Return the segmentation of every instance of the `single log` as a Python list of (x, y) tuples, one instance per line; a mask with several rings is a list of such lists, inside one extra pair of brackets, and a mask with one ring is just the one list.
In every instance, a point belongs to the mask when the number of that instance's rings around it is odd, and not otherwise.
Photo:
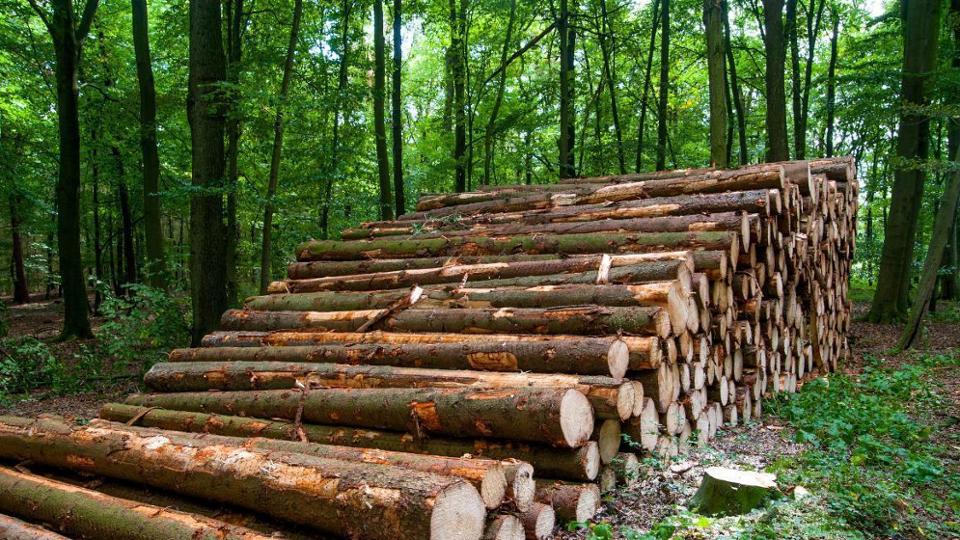
[(629, 437), (626, 449), (632, 451), (637, 451), (644, 450), (647, 452), (651, 452), (655, 449), (660, 431), (659, 416), (653, 399), (649, 398), (644, 399), (645, 404), (639, 417), (635, 417), (624, 423), (622, 428), (624, 433)]
[(149, 389), (159, 392), (189, 392), (211, 390), (261, 390), (307, 388), (393, 388), (426, 387), (487, 389), (515, 388), (573, 388), (586, 395), (599, 418), (627, 419), (632, 415), (634, 403), (634, 386), (628, 382), (610, 377), (489, 372), (466, 370), (446, 370), (382, 366), (321, 363), (267, 362), (185, 362), (156, 364), (144, 375), (144, 382)]
[(575, 390), (553, 389), (508, 389), (480, 390), (449, 388), (391, 388), (387, 389), (318, 389), (306, 391), (277, 390), (227, 392), (189, 392), (173, 394), (133, 394), (126, 399), (127, 404), (191, 411), (271, 418), (296, 419), (299, 414), (304, 422), (404, 431), (414, 434), (434, 433), (460, 437), (493, 437), (545, 443), (572, 448), (580, 446), (591, 437), (594, 419), (591, 405), (585, 396)]
[(467, 255), (448, 257), (436, 257), (389, 259), (374, 259), (347, 261), (325, 261), (293, 262), (288, 264), (287, 273), (289, 279), (293, 280), (337, 276), (425, 269), (461, 265), (495, 263), (500, 262), (540, 261), (556, 259), (556, 255), (535, 255), (519, 254), (500, 256), (471, 256)]
[(543, 254), (635, 253), (692, 249), (727, 250), (733, 254), (739, 252), (738, 233), (726, 231), (700, 231), (696, 232), (579, 234), (554, 235), (550, 234), (510, 237), (493, 237), (473, 236), (425, 239), (382, 239), (346, 242), (313, 240), (302, 244), (297, 248), (298, 259), (302, 261), (317, 260), (353, 260), (376, 257), (416, 257), (454, 255), (459, 253), (474, 255), (502, 255), (514, 253)]
[(620, 452), (610, 464), (611, 468), (615, 474), (617, 479), (617, 483), (631, 488), (641, 480), (641, 464), (636, 454), (632, 452)]
[(43, 528), (20, 520), (9, 516), (0, 514), (0, 537), (9, 540), (70, 540), (65, 537)]
[(556, 523), (556, 514), (552, 505), (539, 502), (535, 502), (528, 510), (520, 514), (520, 518), (523, 523), (525, 531), (525, 537), (530, 540), (544, 540), (552, 537), (554, 528)]
[[(645, 232), (650, 233), (704, 231), (740, 231), (746, 227), (746, 219), (743, 214), (735, 212), (723, 212), (714, 214), (696, 214), (618, 219), (601, 219), (585, 221), (528, 224), (524, 223), (479, 224), (469, 228), (448, 228), (417, 233), (414, 237), (419, 240), (471, 236), (512, 236), (536, 234), (574, 234), (622, 232)], [(393, 229), (389, 235), (371, 234), (372, 229), (347, 229), (344, 240), (380, 239), (405, 234), (401, 229)]]
[(489, 517), (483, 538), (485, 540), (523, 540), (525, 537), (524, 525), (519, 517), (509, 514), (500, 514)]
[[(59, 531), (79, 539), (176, 538), (252, 540), (266, 540), (271, 537), (242, 527), (230, 525), (218, 520), (110, 496), (93, 490), (6, 468), (0, 468), (0, 509), (37, 522), (56, 524)], [(37, 527), (35, 535), (20, 538), (64, 538)], [(5, 533), (2, 520), (0, 520), (0, 535), (4, 538), (16, 538)]]
[(674, 398), (674, 393), (680, 382), (675, 380), (670, 365), (666, 363), (662, 363), (656, 370), (648, 371), (642, 371), (631, 374), (631, 378), (641, 383), (644, 389), (644, 395), (653, 398), (658, 410), (665, 412)]
[(390, 331), (409, 332), (456, 332), (489, 334), (493, 333), (574, 334), (596, 335), (613, 334), (619, 332), (666, 337), (672, 333), (669, 315), (658, 307), (635, 307), (573, 306), (554, 308), (511, 308), (489, 309), (409, 310), (391, 313), (385, 310), (342, 311), (338, 312), (313, 312), (228, 310), (222, 316), (221, 325), (224, 329), (242, 331), (301, 330), (347, 332), (356, 332), (371, 320), (379, 319), (379, 324)]
[(563, 479), (589, 481), (596, 477), (601, 462), (597, 445), (593, 440), (574, 450), (536, 446), (514, 442), (434, 438), (417, 439), (402, 433), (309, 424), (296, 425), (289, 422), (171, 410), (157, 409), (120, 404), (106, 404), (100, 410), (100, 418), (117, 422), (127, 422), (135, 418), (138, 425), (163, 429), (243, 437), (261, 437), (285, 440), (301, 440), (301, 434), (310, 441), (337, 445), (456, 457), (467, 455), (499, 460), (518, 459), (531, 464), (539, 474), (545, 474)]
[[(493, 335), (485, 334), (395, 333), (375, 331), (363, 333), (297, 332), (214, 332), (204, 337), (202, 344), (203, 348), (286, 346), (316, 346), (324, 351), (319, 359), (344, 363), (365, 363), (391, 365), (408, 365), (413, 367), (454, 368), (500, 371), (531, 371), (610, 375), (616, 378), (622, 377), (626, 370), (656, 369), (662, 362), (661, 342), (658, 338), (632, 336), (612, 337), (554, 336), (505, 334)], [(202, 349), (180, 349), (170, 355), (170, 361), (232, 360), (232, 358)], [(255, 353), (244, 353), (238, 359), (264, 360)]]
[(689, 504), (700, 513), (707, 515), (739, 515), (749, 512), (777, 494), (777, 486), (774, 474), (738, 470), (719, 467), (709, 467), (705, 472), (701, 485)]
[(616, 474), (611, 465), (606, 465), (601, 468), (600, 473), (598, 477), (597, 484), (600, 490), (601, 494), (608, 494), (612, 492), (616, 489), (618, 482)]
[(599, 487), (595, 484), (570, 483), (544, 479), (537, 481), (536, 499), (544, 503), (552, 505), (558, 518), (568, 521), (587, 522), (598, 512), (601, 500)]
[(601, 462), (607, 464), (611, 462), (617, 454), (621, 441), (621, 422), (618, 420), (603, 420), (595, 430)]
[(166, 432), (150, 436), (98, 426), (74, 427), (60, 420), (48, 418), (35, 420), (3, 416), (0, 420), (0, 457), (27, 460), (43, 465), (80, 470), (141, 483), (211, 500), (232, 504), (335, 535), (387, 539), (402, 537), (445, 539), (482, 537), (485, 514), (482, 500), (474, 487), (463, 480), (383, 465), (332, 460), (297, 453), (277, 452), (237, 447), (215, 436)]

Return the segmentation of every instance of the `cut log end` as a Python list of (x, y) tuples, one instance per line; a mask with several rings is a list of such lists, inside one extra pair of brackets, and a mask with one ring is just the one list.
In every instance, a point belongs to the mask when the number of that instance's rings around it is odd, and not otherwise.
[(486, 508), (491, 510), (499, 507), (502, 503), (506, 495), (508, 484), (506, 476), (501, 467), (492, 467), (485, 472), (480, 483), (480, 494)]
[(450, 539), (465, 540), (481, 538), (484, 531), (486, 512), (484, 502), (477, 490), (470, 484), (466, 482), (457, 482), (447, 487), (436, 497), (430, 522), (431, 540), (445, 540)]
[(523, 524), (519, 517), (511, 515), (505, 514), (496, 516), (488, 523), (483, 539), (486, 540), (523, 540), (525, 536)]
[(541, 503), (534, 503), (531, 508), (521, 514), (521, 519), (525, 529), (526, 538), (533, 540), (541, 540), (551, 537), (556, 523), (556, 515), (552, 506)]
[(510, 494), (516, 508), (521, 511), (527, 510), (534, 501), (536, 488), (534, 477), (534, 469), (529, 463), (519, 462), (508, 467), (507, 476), (510, 486)]
[(581, 393), (575, 390), (567, 390), (563, 395), (560, 406), (560, 423), (565, 442), (570, 448), (577, 448), (583, 445), (591, 436), (594, 424), (594, 415), (592, 407), (588, 399)]
[(596, 441), (590, 441), (581, 449), (580, 456), (585, 477), (590, 480), (595, 479), (599, 473), (602, 461), (600, 455), (599, 446)]
[(636, 398), (635, 391), (635, 387), (633, 383), (628, 381), (622, 384), (618, 387), (616, 408), (618, 415), (621, 420), (626, 420), (632, 416), (634, 411)]
[(627, 343), (618, 339), (612, 343), (608, 351), (607, 360), (611, 376), (615, 378), (622, 378), (626, 373), (629, 366), (630, 358), (630, 352)]
[(613, 460), (619, 450), (621, 435), (621, 423), (617, 420), (606, 420), (601, 425), (598, 434), (598, 447), (601, 463), (608, 464)]

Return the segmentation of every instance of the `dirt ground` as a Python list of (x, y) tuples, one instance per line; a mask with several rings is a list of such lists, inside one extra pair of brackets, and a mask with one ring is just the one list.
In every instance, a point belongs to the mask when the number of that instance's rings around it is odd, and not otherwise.
[[(708, 448), (695, 448), (680, 461), (664, 466), (644, 465), (645, 477), (635, 486), (605, 497), (606, 504), (594, 522), (606, 521), (617, 529), (622, 525), (643, 529), (676, 512), (696, 490), (705, 469), (714, 465), (762, 471), (777, 459), (799, 453), (804, 447), (792, 441), (790, 428), (765, 415), (760, 421), (723, 430)], [(897, 355), (888, 354), (900, 333), (893, 327), (856, 321), (850, 335), (852, 357), (844, 369), (854, 373), (860, 370), (867, 355), (883, 359), (893, 364), (906, 362), (920, 353), (960, 351), (960, 324), (934, 321), (927, 322), (927, 329), (917, 350)], [(8, 408), (0, 408), (0, 414), (33, 415), (49, 413), (86, 418), (94, 417), (102, 404), (120, 399), (128, 392), (135, 390), (135, 385), (128, 383), (106, 391), (65, 396), (49, 396), (41, 392)], [(49, 301), (23, 306), (10, 306), (10, 335), (25, 335), (52, 341), (59, 331), (60, 301)], [(938, 435), (943, 441), (960, 442), (960, 368), (940, 368), (941, 392), (951, 398), (937, 414), (943, 415), (940, 424), (949, 426)], [(560, 531), (556, 538), (583, 538), (584, 532)], [(56, 344), (59, 354), (68, 354), (75, 344)], [(866, 309), (866, 305), (856, 305), (856, 316), (862, 316)]]

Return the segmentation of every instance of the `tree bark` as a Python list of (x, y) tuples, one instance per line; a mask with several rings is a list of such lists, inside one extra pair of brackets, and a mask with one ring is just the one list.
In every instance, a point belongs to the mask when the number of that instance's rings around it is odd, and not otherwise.
[(575, 135), (575, 67), (574, 63), (575, 53), (575, 31), (570, 22), (570, 11), (576, 11), (576, 0), (572, 10), (569, 5), (570, 0), (560, 0), (557, 27), (559, 35), (559, 81), (560, 107), (559, 168), (559, 178), (571, 178), (576, 176), (576, 166), (574, 161)]
[(576, 390), (540, 389), (474, 390), (450, 388), (391, 388), (387, 389), (315, 389), (307, 391), (273, 390), (211, 393), (207, 392), (167, 394), (132, 395), (125, 400), (127, 404), (200, 412), (228, 413), (265, 418), (295, 419), (302, 404), (301, 418), (304, 422), (404, 431), (417, 435), (432, 433), (458, 437), (489, 437), (543, 443), (561, 447), (576, 448), (588, 441), (593, 429), (593, 412), (588, 400)]
[(658, 106), (657, 110), (658, 117), (656, 170), (661, 171), (666, 169), (666, 157), (668, 133), (667, 116), (669, 85), (669, 66), (670, 56), (669, 52), (670, 40), (670, 0), (661, 0), (661, 21), (660, 66)]
[(827, 79), (827, 101), (826, 105), (827, 117), (826, 140), (826, 157), (833, 157), (834, 149), (836, 78), (837, 55), (839, 36), (839, 28), (840, 18), (839, 14), (832, 10), (833, 26), (830, 42), (830, 56)]
[(459, 193), (467, 191), (466, 134), (466, 57), (467, 46), (466, 41), (466, 17), (468, 0), (449, 0), (449, 12), (451, 31), (451, 41), (449, 50), (450, 68), (452, 81), (454, 116), (454, 142), (453, 157), (455, 169), (455, 181), (454, 190)]
[(657, 30), (661, 19), (659, 14), (660, 4), (660, 0), (654, 0), (652, 5), (651, 29), (646, 64), (644, 75), (644, 81), (643, 92), (641, 100), (641, 111), (638, 123), (638, 130), (637, 147), (635, 165), (635, 172), (640, 173), (642, 169), (643, 159), (644, 140), (646, 121), (648, 106), (648, 97), (651, 84), (651, 78), (652, 64), (656, 41)]
[(633, 307), (574, 306), (554, 308), (523, 308), (435, 310), (420, 310), (410, 309), (391, 314), (389, 309), (334, 312), (267, 312), (240, 310), (228, 310), (223, 314), (222, 325), (226, 330), (263, 331), (300, 329), (357, 332), (371, 320), (378, 320), (376, 325), (390, 331), (411, 332), (442, 332), (552, 334), (601, 335), (619, 332), (647, 336), (668, 337), (683, 329), (672, 329), (669, 316), (661, 308)]
[(383, 0), (374, 0), (374, 19), (373, 23), (374, 41), (374, 61), (373, 105), (375, 140), (379, 189), (379, 219), (388, 220), (393, 219), (393, 198), (391, 191), (390, 167), (387, 149), (387, 141), (385, 119), (385, 47), (383, 5)]
[(601, 35), (600, 42), (603, 59), (603, 68), (611, 103), (611, 113), (617, 145), (617, 156), (620, 174), (626, 174), (625, 154), (623, 144), (623, 137), (620, 122), (620, 117), (617, 99), (617, 80), (613, 68), (612, 56), (615, 43), (613, 28), (609, 20), (606, 0), (600, 0), (601, 16)]
[(9, 516), (0, 514), (0, 536), (8, 540), (70, 540), (65, 537), (38, 526), (20, 520)]
[[(58, 530), (75, 538), (94, 539), (161, 538), (222, 539), (243, 540), (266, 540), (272, 537), (241, 527), (232, 525), (213, 519), (119, 498), (37, 475), (0, 468), (0, 509), (38, 522), (56, 524)], [(37, 528), (35, 536), (7, 536), (0, 520), (0, 534), (5, 538), (64, 538)]]
[(725, 56), (724, 51), (723, 21), (724, 15), (723, 0), (704, 0), (704, 20), (706, 39), (706, 46), (709, 80), (711, 165), (718, 168), (728, 168), (728, 162), (727, 133), (728, 115), (725, 92), (726, 87), (724, 73)]
[[(137, 433), (107, 424), (74, 428), (65, 422), (49, 418), (38, 420), (4, 417), (0, 426), (0, 455), (9, 459), (27, 459), (42, 465), (82, 470), (237, 506), (339, 536), (389, 539), (402, 537), (447, 538), (457, 532), (468, 538), (480, 538), (484, 521), (483, 503), (474, 487), (462, 480), (377, 464), (361, 464), (294, 453), (263, 450), (236, 446), (235, 440), (210, 435)], [(432, 523), (434, 514), (443, 515), (457, 508), (458, 522)], [(395, 494), (405, 494), (400, 505)]]
[(14, 304), (22, 304), (30, 302), (29, 288), (26, 276), (24, 264), (24, 258), (20, 228), (19, 206), (21, 199), (18, 192), (14, 186), (9, 196), (9, 203), (11, 230), (12, 254), (12, 261), (14, 270), (13, 297)]
[(143, 215), (147, 263), (145, 271), (147, 282), (154, 287), (164, 288), (166, 284), (164, 249), (164, 242), (161, 225), (159, 185), (160, 166), (157, 147), (156, 126), (156, 97), (150, 51), (146, 0), (132, 0), (132, 28), (140, 101), (140, 141), (142, 157), (143, 185)]
[(223, 181), (225, 174), (224, 137), (224, 108), (218, 87), (226, 78), (219, 3), (200, 0), (190, 0), (190, 67), (189, 90), (187, 107), (192, 139), (192, 185), (201, 192), (191, 195), (190, 234), (190, 276), (193, 311), (192, 341), (195, 345), (218, 324), (220, 314), (227, 308), (223, 210)]
[(329, 176), (324, 185), (323, 200), (320, 219), (320, 224), (322, 239), (327, 239), (329, 235), (329, 215), (332, 198), (332, 191), (334, 180), (340, 177), (341, 165), (339, 161), (341, 138), (340, 131), (342, 119), (343, 102), (347, 87), (350, 49), (350, 16), (354, 4), (353, 0), (343, 0), (341, 6), (340, 38), (342, 50), (341, 49), (338, 65), (338, 76), (337, 93), (334, 102), (334, 121), (332, 130), (331, 151), (328, 169)]
[[(134, 229), (132, 213), (130, 206), (129, 193), (127, 188), (121, 152), (117, 146), (112, 146), (111, 150), (116, 166), (118, 186), (117, 190), (119, 206), (121, 217), (121, 242), (119, 247), (122, 251), (122, 256), (124, 271), (123, 284), (137, 283), (137, 260), (134, 248)], [(127, 291), (121, 290), (122, 295)]]
[(736, 69), (736, 63), (731, 42), (731, 34), (729, 20), (729, 16), (728, 1), (723, 1), (723, 15), (725, 51), (727, 60), (728, 74), (737, 122), (738, 146), (739, 165), (743, 166), (748, 164), (748, 158), (746, 134), (746, 123), (742, 92), (741, 92)]
[(789, 159), (786, 120), (786, 103), (784, 83), (785, 58), (783, 12), (784, 0), (763, 0), (764, 34), (763, 38), (766, 57), (765, 86), (766, 90), (766, 118), (765, 123), (768, 136), (766, 161), (771, 162), (785, 161)]
[(392, 92), (391, 96), (392, 112), (391, 116), (392, 138), (393, 176), (395, 203), (395, 215), (402, 215), (406, 210), (402, 160), (403, 141), (402, 136), (402, 102), (401, 87), (402, 65), (402, 33), (401, 18), (402, 0), (393, 0), (393, 26), (392, 30), (393, 44), (393, 53)]
[(529, 445), (512, 441), (508, 442), (432, 437), (414, 438), (404, 433), (358, 429), (310, 424), (303, 424), (261, 419), (149, 408), (118, 404), (106, 404), (100, 410), (100, 418), (124, 423), (136, 417), (138, 425), (163, 429), (244, 437), (262, 437), (285, 440), (301, 440), (301, 433), (310, 441), (336, 445), (455, 457), (467, 454), (480, 458), (502, 460), (520, 458), (534, 466), (536, 473), (563, 479), (589, 481), (596, 477), (600, 465), (596, 442), (590, 441), (576, 450)]
[(889, 214), (886, 224), (877, 288), (867, 319), (876, 322), (890, 322), (903, 319), (909, 307), (910, 276), (919, 214), (926, 175), (921, 163), (927, 158), (929, 146), (929, 115), (922, 109), (929, 104), (928, 93), (932, 85), (936, 64), (940, 22), (941, 2), (934, 0), (917, 0), (905, 4), (904, 31), (904, 58), (902, 78), (902, 98), (904, 106), (901, 112), (896, 156), (900, 159), (896, 167)]
[(797, 8), (798, 0), (786, 0), (786, 16), (785, 37), (789, 47), (791, 78), (791, 96), (795, 159), (804, 159), (806, 134), (804, 131), (802, 111), (802, 91), (799, 54), (797, 14)]
[(79, 24), (75, 27), (76, 19), (72, 0), (51, 0), (52, 14), (48, 16), (35, 1), (30, 4), (46, 24), (54, 45), (59, 147), (58, 176), (56, 186), (57, 242), (64, 307), (64, 322), (60, 338), (91, 338), (92, 334), (88, 317), (89, 305), (83, 273), (82, 254), (80, 243), (80, 138), (77, 79), (82, 47), (99, 4), (99, 0), (86, 0)]
[(588, 522), (598, 511), (601, 503), (599, 487), (595, 484), (587, 484), (560, 482), (552, 480), (538, 479), (536, 499), (553, 507), (558, 517), (566, 521)]
[(496, 123), (502, 103), (505, 87), (507, 68), (507, 54), (513, 38), (513, 33), (516, 17), (516, 0), (511, 0), (510, 11), (505, 38), (501, 54), (499, 76), (495, 100), (485, 128), (484, 139), (484, 168), (482, 185), (489, 185), (491, 180), (495, 131)]
[(284, 114), (283, 109), (286, 103), (296, 52), (303, 9), (303, 0), (295, 0), (293, 16), (287, 51), (285, 58), (281, 86), (277, 97), (276, 110), (274, 122), (274, 135), (267, 189), (265, 196), (260, 268), (260, 294), (265, 293), (271, 279), (272, 239), (272, 224), (274, 209), (274, 201), (278, 183), (283, 141), (284, 127)]

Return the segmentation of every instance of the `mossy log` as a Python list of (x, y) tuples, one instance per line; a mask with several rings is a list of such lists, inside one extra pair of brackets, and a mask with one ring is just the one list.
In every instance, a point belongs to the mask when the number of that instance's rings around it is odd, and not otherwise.
[(634, 403), (634, 387), (630, 382), (609, 377), (556, 374), (487, 372), (472, 370), (453, 370), (325, 363), (245, 362), (181, 362), (156, 364), (144, 375), (144, 382), (151, 390), (159, 392), (191, 392), (211, 390), (231, 391), (306, 388), (394, 388), (427, 387), (487, 389), (518, 388), (573, 388), (586, 395), (599, 418), (627, 419), (632, 415)]
[(0, 417), (0, 457), (27, 460), (46, 466), (68, 468), (141, 483), (211, 500), (232, 504), (335, 535), (376, 539), (413, 538), (449, 539), (454, 538), (480, 539), (486, 514), (481, 496), (471, 484), (460, 479), (383, 465), (327, 459), (296, 453), (269, 451), (234, 446), (211, 435), (167, 432), (146, 436), (127, 430), (111, 429), (102, 425), (75, 427), (53, 418), (31, 419)]
[(444, 309), (428, 310), (409, 309), (397, 312), (390, 310), (375, 310), (319, 312), (227, 310), (221, 318), (221, 325), (224, 330), (253, 331), (301, 330), (344, 332), (356, 332), (375, 319), (384, 330), (400, 332), (438, 332), (488, 334), (502, 333), (537, 334), (610, 335), (620, 332), (629, 334), (665, 337), (672, 335), (671, 321), (667, 312), (657, 307), (570, 306), (553, 308)]
[(291, 422), (173, 410), (157, 409), (121, 404), (105, 404), (100, 411), (100, 417), (110, 421), (127, 422), (135, 418), (138, 425), (173, 430), (243, 437), (261, 437), (285, 440), (300, 440), (301, 435), (310, 441), (327, 444), (456, 457), (467, 455), (498, 460), (517, 459), (532, 464), (536, 473), (569, 480), (589, 481), (596, 477), (600, 461), (597, 444), (591, 440), (576, 450), (526, 444), (513, 441), (475, 440), (431, 437), (418, 439), (404, 433), (321, 425), (305, 423), (298, 426)]
[[(133, 538), (181, 538), (219, 540), (268, 540), (270, 536), (210, 518), (118, 498), (88, 489), (36, 475), (0, 467), (0, 510), (37, 522), (55, 524), (58, 531), (77, 539), (104, 540), (117, 540)], [(37, 529), (38, 535), (18, 537), (41, 539), (50, 537), (47, 531)], [(0, 538), (18, 538), (6, 534), (0, 519)], [(64, 538), (54, 534), (51, 538)]]
[(437, 256), (462, 254), (475, 255), (502, 255), (516, 253), (539, 254), (548, 253), (565, 254), (616, 253), (634, 253), (699, 249), (739, 251), (738, 233), (725, 231), (704, 231), (698, 232), (648, 233), (574, 234), (557, 235), (550, 234), (510, 237), (493, 237), (473, 236), (425, 239), (380, 239), (365, 241), (310, 241), (299, 245), (296, 252), (299, 260), (353, 260), (378, 257), (393, 258)]
[(189, 392), (173, 394), (135, 394), (128, 397), (125, 403), (171, 409), (270, 418), (296, 419), (299, 413), (304, 422), (404, 431), (417, 435), (431, 433), (460, 437), (488, 437), (546, 443), (551, 445), (574, 448), (586, 443), (593, 430), (593, 411), (588, 399), (576, 390), (552, 389), (506, 389), (482, 390), (447, 388), (391, 388), (387, 389), (318, 389), (306, 391), (274, 390), (226, 392)]

